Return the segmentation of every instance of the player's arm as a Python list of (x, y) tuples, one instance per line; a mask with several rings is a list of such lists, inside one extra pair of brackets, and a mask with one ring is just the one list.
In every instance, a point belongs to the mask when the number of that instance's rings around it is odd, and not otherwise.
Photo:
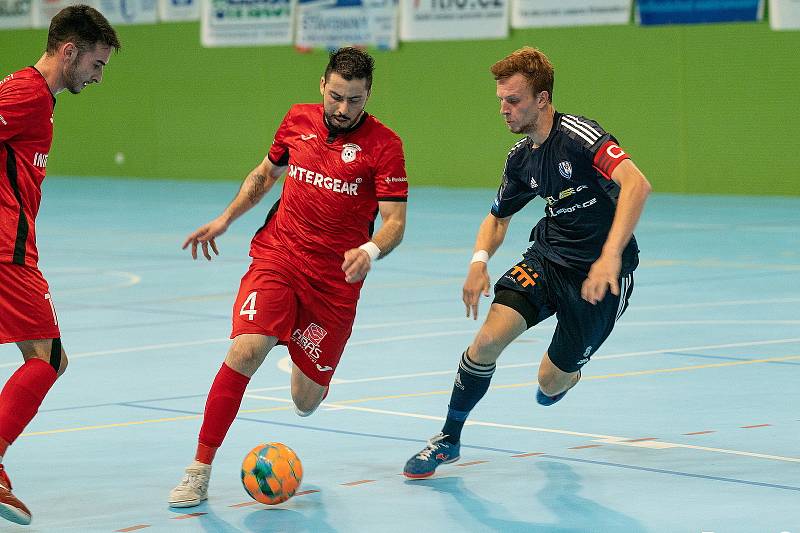
[(584, 300), (594, 304), (603, 299), (608, 289), (615, 295), (620, 295), (618, 280), (621, 269), (622, 254), (630, 239), (643, 210), (645, 202), (651, 190), (651, 185), (643, 174), (630, 159), (625, 159), (613, 170), (611, 177), (621, 188), (612, 225), (600, 256), (591, 267), (587, 277), (582, 286), (581, 294)]
[(403, 238), (406, 222), (406, 202), (390, 201), (379, 201), (378, 206), (382, 224), (380, 228), (369, 241), (360, 247), (345, 251), (342, 269), (345, 274), (345, 278), (348, 283), (355, 283), (364, 279), (370, 269), (373, 258), (378, 259), (384, 257), (400, 244)]
[(202, 226), (188, 236), (183, 244), (182, 248), (184, 249), (191, 244), (192, 258), (197, 260), (197, 246), (201, 245), (203, 254), (206, 259), (211, 260), (211, 256), (209, 252), (209, 244), (215, 255), (220, 255), (214, 239), (226, 231), (231, 223), (258, 203), (272, 187), (285, 170), (286, 166), (277, 166), (266, 157), (263, 161), (249, 173), (243, 182), (236, 196), (219, 217)]
[(465, 305), (467, 319), (472, 315), (473, 319), (477, 320), (479, 303), (481, 294), (487, 297), (490, 295), (489, 289), (490, 281), (487, 265), (488, 259), (493, 255), (503, 242), (512, 216), (501, 218), (489, 213), (482, 223), (478, 231), (474, 249), (474, 253), (462, 291), (462, 298)]

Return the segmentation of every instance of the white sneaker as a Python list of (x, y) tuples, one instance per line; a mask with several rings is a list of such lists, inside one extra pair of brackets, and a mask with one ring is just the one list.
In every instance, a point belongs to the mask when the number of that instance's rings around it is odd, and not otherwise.
[(210, 478), (211, 466), (195, 461), (185, 469), (185, 474), (180, 484), (171, 491), (169, 497), (169, 506), (180, 508), (197, 506), (203, 501), (207, 499), (208, 486)]

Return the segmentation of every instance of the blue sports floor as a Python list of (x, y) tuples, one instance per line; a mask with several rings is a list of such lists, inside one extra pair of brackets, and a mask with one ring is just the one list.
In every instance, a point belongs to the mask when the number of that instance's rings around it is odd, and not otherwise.
[[(311, 418), (298, 418), (290, 406), (285, 348), (276, 348), (253, 379), (241, 411), (214, 465), (209, 502), (191, 510), (170, 510), (165, 500), (193, 455), (206, 393), (227, 349), (232, 301), (248, 262), (248, 241), (276, 196), (274, 192), (218, 240), (222, 255), (212, 263), (193, 261), (179, 246), (188, 233), (218, 214), (236, 193), (239, 184), (48, 178), (38, 228), (41, 268), (50, 284), (71, 366), (46, 399), (37, 417), (4, 458), (16, 490), (35, 515), (28, 531), (371, 532), (483, 531), (640, 533), (800, 533), (800, 199), (653, 195), (636, 233), (643, 253), (631, 306), (603, 347), (584, 369), (582, 382), (561, 403), (545, 409), (534, 401), (536, 369), (554, 328), (553, 318), (523, 336), (502, 355), (491, 389), (465, 427), (461, 461), (444, 467), (430, 480), (408, 481), (400, 474), (405, 461), (440, 429), (459, 356), (480, 324), (465, 318), (460, 293), (476, 229), (490, 206), (494, 190), (412, 189), (405, 243), (376, 266), (365, 286), (354, 331), (326, 403)], [(280, 441), (297, 450), (306, 471), (300, 495), (272, 509), (250, 501), (239, 481), (239, 466), (247, 450), (266, 441)], [(514, 219), (505, 244), (488, 266), (494, 278), (516, 261), (544, 207), (536, 201)], [(21, 361), (16, 346), (0, 346), (0, 379), (4, 382)], [(4, 522), (0, 531), (22, 530)]]

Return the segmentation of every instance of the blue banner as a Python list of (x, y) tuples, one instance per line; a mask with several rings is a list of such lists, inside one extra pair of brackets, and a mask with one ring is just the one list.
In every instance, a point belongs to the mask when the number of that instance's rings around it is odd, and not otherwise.
[(743, 21), (756, 21), (762, 17), (761, 0), (637, 0), (637, 11), (639, 20), (642, 25), (675, 24), (706, 23)]

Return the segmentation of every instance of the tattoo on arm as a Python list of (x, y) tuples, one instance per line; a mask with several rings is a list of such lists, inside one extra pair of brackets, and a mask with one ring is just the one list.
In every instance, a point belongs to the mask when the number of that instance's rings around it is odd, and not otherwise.
[(247, 191), (248, 200), (253, 204), (257, 204), (265, 193), (267, 177), (266, 176), (257, 172), (253, 172), (250, 176), (251, 185)]

